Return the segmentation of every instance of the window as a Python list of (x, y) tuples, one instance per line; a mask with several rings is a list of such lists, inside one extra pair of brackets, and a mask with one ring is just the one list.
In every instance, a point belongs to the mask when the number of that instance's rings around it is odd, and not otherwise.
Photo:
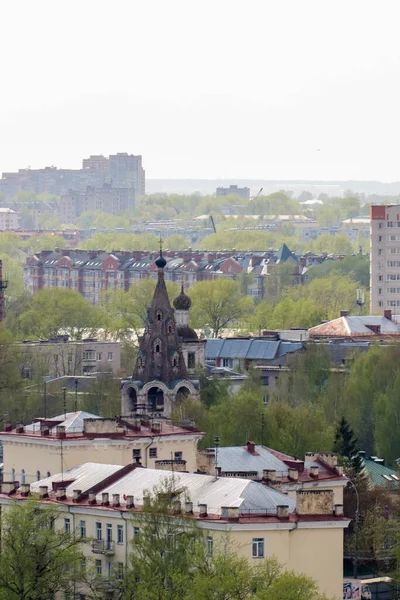
[(82, 538), (86, 537), (86, 522), (85, 520), (81, 520), (80, 523), (80, 534)]
[(107, 549), (113, 548), (112, 547), (113, 544), (112, 539), (112, 524), (107, 524), (106, 527), (106, 535)]
[(233, 364), (232, 359), (227, 358), (223, 358), (223, 367), (229, 368), (233, 368), (232, 367)]
[(149, 453), (149, 457), (152, 458), (157, 458), (157, 448), (150, 448)]
[(156, 346), (155, 352), (156, 350), (156, 353), (159, 353), (160, 351), (160, 346), (158, 343)]
[(117, 564), (116, 574), (116, 578), (120, 580), (123, 579), (124, 567), (123, 563), (119, 562)]
[(48, 471), (46, 475), (46, 477), (50, 477), (51, 475), (52, 474)]
[(121, 525), (117, 525), (117, 543), (119, 544), (123, 544), (124, 539), (123, 526)]
[(213, 556), (213, 538), (210, 536), (208, 536), (207, 539), (207, 552), (208, 556)]
[(268, 404), (269, 400), (269, 394), (265, 394), (263, 397), (263, 404), (266, 405)]
[(102, 525), (100, 522), (96, 522), (95, 527), (96, 532), (95, 534), (96, 540), (101, 540), (102, 538)]
[(195, 368), (196, 365), (195, 354), (194, 352), (189, 352), (188, 355), (188, 368), (191, 369)]
[(383, 276), (381, 275), (378, 276), (378, 281), (383, 281)]
[(83, 352), (83, 359), (86, 360), (94, 360), (96, 356), (96, 354), (94, 350), (87, 350)]
[(140, 530), (139, 527), (133, 527), (133, 534), (134, 540), (138, 538), (140, 534)]
[(252, 557), (255, 558), (264, 558), (264, 538), (253, 538), (252, 545)]
[(66, 600), (71, 600), (71, 594), (69, 593), (65, 593), (64, 597), (65, 599)]
[(100, 361), (102, 360), (102, 354), (103, 353), (99, 352), (97, 354), (97, 360)]
[(102, 563), (101, 559), (97, 559), (95, 562), (96, 570), (97, 575), (102, 575)]
[(64, 521), (64, 528), (65, 532), (70, 532), (70, 520), (69, 518), (65, 518)]
[(140, 459), (141, 457), (141, 450), (139, 449), (133, 449), (132, 454), (134, 459)]
[(182, 460), (183, 458), (183, 453), (182, 451), (178, 451), (174, 453), (174, 456), (175, 460)]
[(112, 352), (108, 352), (108, 361), (112, 361), (113, 359), (113, 354)]
[(108, 560), (106, 564), (107, 568), (107, 577), (110, 578), (111, 578), (112, 572), (112, 568), (110, 560), (109, 562)]

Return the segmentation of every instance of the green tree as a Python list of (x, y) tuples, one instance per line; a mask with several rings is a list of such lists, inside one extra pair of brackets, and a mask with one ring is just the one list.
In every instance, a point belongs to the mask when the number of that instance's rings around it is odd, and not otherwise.
[(31, 499), (23, 503), (13, 504), (3, 512), (1, 520), (0, 589), (0, 600), (40, 600), (54, 597), (58, 592), (73, 592), (74, 584), (81, 576), (82, 553), (80, 549), (84, 540), (70, 532), (66, 532), (53, 526), (59, 516), (59, 510), (52, 506), (44, 507)]
[(334, 451), (338, 453), (342, 459), (344, 459), (346, 465), (351, 472), (357, 474), (361, 472), (363, 468), (362, 460), (359, 454), (359, 450), (357, 447), (357, 441), (351, 428), (345, 418), (342, 418), (336, 428), (333, 447)]
[(214, 281), (207, 281), (196, 283), (190, 291), (190, 296), (192, 300), (191, 318), (191, 322), (194, 327), (203, 328), (207, 326), (211, 328), (213, 337), (217, 337), (224, 328), (231, 324), (237, 323), (241, 319), (251, 312), (253, 305), (253, 301), (248, 297), (243, 296), (240, 292), (239, 284), (235, 281), (219, 279)]
[(22, 334), (26, 339), (31, 336), (48, 339), (60, 333), (66, 333), (75, 339), (79, 339), (84, 335), (90, 336), (91, 332), (103, 326), (107, 316), (101, 307), (91, 305), (76, 290), (56, 288), (46, 288), (36, 293), (32, 298), (31, 307), (19, 317), (19, 327)]

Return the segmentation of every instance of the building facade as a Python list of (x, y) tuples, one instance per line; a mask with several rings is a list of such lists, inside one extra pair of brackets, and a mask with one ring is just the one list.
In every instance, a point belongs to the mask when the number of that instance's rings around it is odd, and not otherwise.
[(4, 480), (32, 483), (48, 475), (71, 469), (87, 461), (91, 462), (127, 465), (137, 463), (149, 468), (172, 468), (177, 471), (195, 471), (197, 464), (197, 444), (204, 434), (196, 429), (191, 423), (186, 426), (174, 426), (169, 421), (145, 418), (120, 417), (112, 419), (105, 419), (89, 413), (79, 411), (49, 418), (38, 418), (32, 423), (25, 426), (20, 424), (13, 428), (8, 423), (0, 434), (3, 451), (3, 476)]
[(400, 310), (400, 205), (378, 205), (370, 207), (371, 226), (370, 247), (370, 310), (371, 314), (382, 313), (385, 309)]
[(0, 208), (0, 231), (11, 230), (15, 230), (19, 228), (19, 217), (18, 213), (10, 208), (4, 207), (6, 208)]
[(286, 568), (314, 578), (322, 592), (337, 600), (342, 597), (343, 579), (343, 532), (349, 522), (343, 515), (343, 505), (335, 504), (332, 491), (297, 491), (295, 500), (263, 484), (247, 479), (209, 476), (139, 468), (135, 465), (119, 465), (86, 463), (66, 472), (51, 476), (16, 490), (16, 484), (12, 482), (1, 483), (0, 505), (4, 511), (12, 503), (25, 501), (31, 493), (38, 494), (39, 501), (56, 505), (60, 511), (57, 527), (79, 532), (91, 539), (85, 548), (86, 555), (95, 561), (97, 573), (106, 577), (115, 569), (123, 571), (129, 559), (129, 548), (135, 535), (140, 534), (140, 522), (137, 517), (152, 490), (160, 488), (166, 480), (173, 479), (176, 490), (176, 511), (195, 521), (204, 532), (210, 549), (217, 548), (228, 537), (229, 549), (255, 565), (267, 557), (274, 557)]
[(84, 212), (91, 211), (101, 211), (113, 215), (119, 215), (125, 211), (134, 209), (135, 205), (135, 187), (114, 187), (110, 184), (106, 183), (100, 188), (88, 187), (85, 192), (71, 191), (67, 194), (61, 196), (58, 209), (59, 211), (59, 219), (61, 223), (71, 223)]
[(248, 200), (250, 199), (250, 188), (246, 187), (240, 188), (236, 185), (231, 185), (228, 187), (218, 187), (216, 190), (216, 196), (219, 197), (223, 196), (234, 195), (239, 196)]

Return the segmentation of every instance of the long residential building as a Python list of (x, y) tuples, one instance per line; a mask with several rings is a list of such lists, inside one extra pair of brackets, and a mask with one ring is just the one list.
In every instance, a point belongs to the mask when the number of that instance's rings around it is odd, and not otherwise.
[(90, 186), (83, 192), (71, 190), (67, 194), (61, 195), (60, 201), (58, 207), (60, 223), (72, 223), (83, 213), (89, 211), (99, 211), (114, 215), (119, 215), (125, 211), (134, 209), (135, 205), (135, 187), (125, 187), (117, 188), (105, 182), (102, 187), (96, 187)]
[(97, 574), (106, 577), (115, 571), (123, 573), (131, 558), (129, 549), (134, 536), (141, 533), (140, 513), (148, 497), (168, 481), (174, 482), (176, 514), (192, 519), (205, 533), (209, 552), (215, 552), (227, 538), (231, 550), (255, 565), (267, 557), (275, 557), (286, 568), (314, 578), (322, 592), (337, 600), (342, 597), (343, 565), (343, 533), (350, 521), (343, 516), (343, 505), (335, 503), (332, 490), (298, 490), (294, 499), (266, 485), (244, 478), (234, 478), (147, 469), (134, 464), (124, 465), (87, 462), (65, 472), (56, 474), (29, 485), (6, 481), (1, 484), (0, 506), (5, 512), (11, 503), (25, 503), (28, 496), (35, 493), (43, 505), (53, 504), (60, 509), (56, 526), (68, 531), (80, 531), (82, 536), (90, 539), (85, 548), (86, 555), (95, 561)]
[[(157, 269), (154, 263), (158, 253), (146, 251), (117, 251), (111, 252), (78, 250), (59, 250), (53, 251), (42, 251), (27, 258), (24, 268), (24, 286), (32, 293), (47, 287), (63, 287), (77, 290), (92, 303), (99, 303), (101, 291), (115, 289), (128, 290), (133, 284), (144, 279), (157, 277)], [(167, 261), (164, 271), (165, 280), (174, 282), (187, 288), (200, 281), (211, 281), (219, 278), (237, 280), (242, 273), (252, 275), (246, 286), (248, 295), (259, 299), (267, 295), (274, 295), (280, 287), (279, 271), (278, 267), (284, 263), (290, 264), (293, 270), (292, 285), (300, 284), (306, 281), (308, 267), (323, 262), (327, 256), (308, 254), (297, 256), (283, 244), (279, 250), (239, 252), (235, 250), (219, 252), (215, 251), (164, 251), (163, 255)], [(285, 273), (286, 285), (288, 277)]]

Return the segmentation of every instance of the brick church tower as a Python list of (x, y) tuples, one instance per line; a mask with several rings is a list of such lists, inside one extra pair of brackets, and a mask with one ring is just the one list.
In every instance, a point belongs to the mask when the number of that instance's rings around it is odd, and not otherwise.
[(140, 340), (138, 355), (132, 377), (123, 381), (122, 390), (121, 414), (127, 416), (133, 413), (145, 413), (169, 416), (176, 402), (181, 398), (188, 396), (195, 398), (199, 398), (199, 380), (189, 378), (183, 354), (174, 311), (169, 300), (164, 278), (164, 269), (166, 262), (160, 249), (160, 256), (155, 262), (158, 269), (158, 278), (151, 306), (148, 309), (147, 320), (143, 335)]

